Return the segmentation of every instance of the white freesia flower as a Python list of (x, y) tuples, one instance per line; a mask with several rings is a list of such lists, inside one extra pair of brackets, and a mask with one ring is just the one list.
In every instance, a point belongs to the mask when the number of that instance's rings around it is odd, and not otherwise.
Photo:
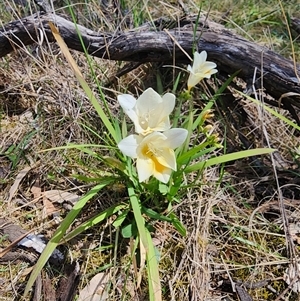
[(164, 131), (170, 129), (170, 125), (169, 114), (173, 111), (175, 104), (175, 95), (171, 93), (167, 93), (161, 97), (160, 95), (151, 88), (149, 88), (143, 92), (137, 100), (132, 96), (128, 94), (119, 95), (118, 100), (120, 104), (124, 111), (134, 123), (136, 133), (143, 135), (146, 135), (154, 131)]
[(194, 57), (193, 66), (188, 65), (187, 69), (190, 73), (188, 80), (188, 91), (197, 84), (204, 78), (209, 78), (214, 74), (218, 72), (218, 69), (214, 69), (218, 66), (214, 63), (209, 61), (206, 61), (207, 57), (207, 52), (203, 50), (200, 54), (196, 51), (194, 54)]
[(176, 159), (174, 149), (181, 145), (186, 139), (188, 132), (186, 129), (175, 128), (166, 131), (163, 133), (157, 132), (153, 132), (145, 137), (141, 135), (131, 135), (123, 139), (118, 145), (119, 149), (126, 155), (136, 160), (137, 171), (140, 182), (146, 181), (152, 175), (160, 181), (166, 183), (169, 181), (172, 170), (177, 171)]

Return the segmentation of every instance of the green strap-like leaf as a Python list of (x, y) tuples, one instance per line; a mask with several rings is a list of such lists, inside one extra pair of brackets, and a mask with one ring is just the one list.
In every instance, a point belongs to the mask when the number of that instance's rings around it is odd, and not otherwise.
[(194, 172), (192, 171), (202, 170), (203, 168), (236, 160), (253, 156), (268, 154), (275, 151), (275, 149), (265, 148), (256, 148), (258, 149), (253, 149), (249, 150), (241, 151), (229, 154), (222, 155), (217, 157), (211, 158), (205, 161), (200, 162), (190, 166), (189, 167), (188, 165), (184, 171), (186, 173)]

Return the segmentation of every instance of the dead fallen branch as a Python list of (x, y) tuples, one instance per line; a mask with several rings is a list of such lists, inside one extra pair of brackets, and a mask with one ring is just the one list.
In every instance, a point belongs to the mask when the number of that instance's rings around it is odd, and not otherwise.
[[(293, 29), (298, 33), (296, 34), (300, 35), (300, 19), (298, 18), (291, 18), (291, 28)], [(299, 37), (298, 35), (297, 39), (299, 39)]]
[(199, 50), (205, 49), (208, 53), (208, 59), (216, 62), (220, 73), (226, 76), (240, 70), (239, 76), (251, 86), (254, 72), (257, 68), (255, 88), (260, 89), (262, 83), (264, 91), (276, 99), (289, 92), (293, 92), (293, 97), (283, 98), (281, 102), (274, 102), (273, 104), (289, 109), (300, 108), (300, 83), (299, 78), (300, 66), (294, 66), (293, 62), (266, 48), (249, 41), (225, 29), (221, 26), (213, 22), (207, 22), (201, 19), (194, 37), (195, 18), (183, 18), (177, 28), (171, 28), (161, 19), (154, 24), (141, 27), (137, 30), (125, 32), (103, 33), (90, 30), (78, 24), (78, 33), (74, 24), (61, 16), (48, 13), (41, 13), (32, 15), (5, 25), (0, 31), (0, 58), (15, 50), (26, 45), (38, 43), (38, 37), (43, 33), (49, 41), (54, 41), (49, 25), (49, 21), (56, 25), (69, 48), (83, 52), (83, 47), (80, 41), (79, 32), (89, 54), (105, 59), (124, 61), (130, 61), (142, 63), (148, 62), (181, 63), (188, 63), (189, 59), (182, 49), (191, 56), (196, 43)]

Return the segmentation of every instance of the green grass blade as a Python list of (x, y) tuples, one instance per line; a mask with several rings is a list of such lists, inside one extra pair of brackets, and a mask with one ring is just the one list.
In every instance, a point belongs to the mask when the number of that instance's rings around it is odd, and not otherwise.
[(178, 157), (177, 162), (179, 164), (183, 164), (188, 162), (192, 160), (216, 149), (217, 148), (213, 147), (206, 149), (205, 148), (210, 145), (210, 142), (204, 142), (206, 143), (201, 143), (201, 144), (193, 148), (192, 148)]
[(184, 237), (186, 236), (186, 228), (184, 226), (173, 212), (172, 211), (169, 215), (169, 216), (172, 220), (171, 222), (178, 232)]
[(175, 94), (176, 94), (180, 80), (181, 74), (181, 73), (180, 71), (176, 79), (175, 80), (174, 84), (173, 85), (172, 93)]
[(187, 167), (184, 171), (185, 173), (189, 173), (194, 171), (201, 170), (204, 168), (215, 165), (225, 163), (231, 161), (248, 157), (266, 154), (268, 154), (275, 151), (275, 149), (265, 148), (257, 148), (259, 149), (254, 149), (237, 152), (229, 154), (222, 155), (218, 157), (208, 159), (208, 160), (201, 162), (195, 164)]
[(90, 101), (94, 107), (98, 115), (99, 116), (111, 135), (117, 144), (119, 142), (118, 140), (118, 136), (112, 124), (109, 120), (102, 108), (98, 102), (92, 91), (82, 76), (81, 76), (76, 73), (77, 74), (75, 74), (78, 80), (86, 94)]
[(136, 195), (134, 190), (133, 187), (128, 187), (128, 192), (135, 219), (139, 234), (141, 240), (147, 252), (148, 248), (148, 244), (147, 241), (146, 232), (145, 221), (141, 213), (141, 208), (139, 200)]
[(172, 222), (172, 219), (169, 217), (161, 214), (157, 212), (150, 208), (147, 208), (143, 207), (142, 210), (142, 212), (146, 214), (146, 215), (152, 219), (154, 219), (168, 222)]
[(52, 148), (41, 150), (37, 153), (40, 153), (50, 151), (58, 150), (73, 149), (77, 149), (81, 150), (85, 148), (94, 148), (111, 149), (116, 149), (116, 147), (107, 145), (93, 144), (75, 144), (69, 143), (69, 144), (62, 146)]
[(146, 254), (147, 267), (149, 286), (149, 295), (150, 301), (161, 301), (162, 299), (162, 294), (160, 281), (158, 265), (158, 261), (156, 256), (155, 249), (150, 233), (146, 228), (146, 236), (148, 248), (148, 250)]
[(245, 97), (249, 100), (250, 100), (256, 104), (262, 107), (267, 111), (273, 115), (274, 116), (280, 119), (297, 130), (300, 131), (300, 127), (296, 124), (281, 114), (277, 112), (273, 109), (269, 107), (261, 102), (251, 97), (250, 96), (243, 93), (242, 92), (235, 89), (235, 91), (244, 97)]
[(68, 233), (62, 240), (63, 243), (68, 241), (73, 238), (85, 231), (96, 225), (106, 219), (120, 210), (124, 209), (127, 206), (123, 204), (124, 205), (116, 205), (109, 208), (103, 211), (92, 218), (83, 223), (75, 229)]

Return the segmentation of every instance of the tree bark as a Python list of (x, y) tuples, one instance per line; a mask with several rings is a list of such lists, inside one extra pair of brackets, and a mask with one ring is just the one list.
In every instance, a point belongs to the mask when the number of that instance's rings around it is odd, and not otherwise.
[[(274, 105), (288, 107), (292, 105), (300, 108), (300, 67), (291, 61), (268, 49), (246, 40), (221, 26), (213, 22), (209, 22), (201, 18), (194, 36), (194, 27), (196, 23), (196, 17), (181, 19), (179, 26), (175, 28), (162, 19), (128, 32), (122, 32), (106, 33), (96, 32), (79, 25), (76, 25), (89, 54), (105, 59), (124, 61), (130, 61), (143, 63), (147, 62), (182, 63), (189, 63), (190, 61), (183, 50), (192, 56), (193, 49), (206, 50), (208, 54), (208, 60), (216, 62), (219, 70), (223, 75), (229, 75), (239, 70), (238, 76), (251, 85), (255, 69), (257, 70), (255, 88), (261, 88), (262, 81), (265, 92), (272, 96), (278, 101), (285, 93), (293, 92), (293, 96), (284, 98), (279, 102), (275, 102)], [(54, 41), (49, 25), (49, 21), (56, 25), (69, 48), (80, 51), (84, 51), (75, 25), (61, 16), (49, 13), (38, 13), (9, 23), (0, 30), (0, 58), (21, 47), (37, 43), (39, 30), (43, 31), (49, 41)]]

